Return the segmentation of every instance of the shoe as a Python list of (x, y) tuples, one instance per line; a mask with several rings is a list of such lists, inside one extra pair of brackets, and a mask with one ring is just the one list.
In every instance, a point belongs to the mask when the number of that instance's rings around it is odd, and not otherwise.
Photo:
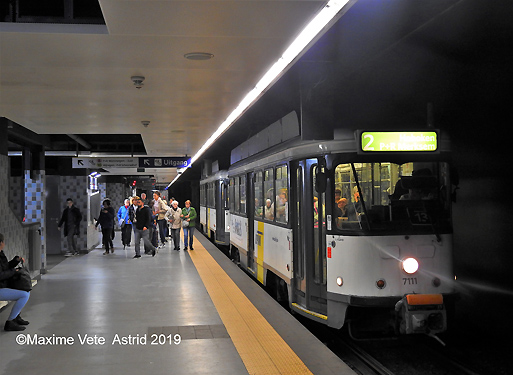
[(7, 320), (4, 326), (4, 330), (7, 331), (22, 331), (26, 329), (26, 327), (18, 324), (19, 323), (16, 323), (14, 319), (12, 320)]
[(111, 253), (114, 254), (114, 248), (111, 248)]
[(188, 249), (187, 245), (185, 248), (184, 246), (184, 251), (187, 251)]
[(153, 249), (152, 252), (152, 256), (153, 258), (156, 254), (156, 249)]
[(110, 252), (106, 251), (102, 254), (104, 255), (108, 255), (109, 253)]
[(141, 255), (137, 255), (137, 253), (133, 258), (133, 259), (140, 258), (141, 258)]
[(23, 319), (22, 319), (20, 315), (19, 315), (14, 319), (12, 320), (18, 324), (18, 325), (22, 325), (22, 326), (30, 324), (29, 323), (29, 322)]
[(191, 245), (190, 250), (194, 250), (192, 246)]
[(68, 252), (64, 254), (65, 257), (69, 257), (73, 256), (73, 254), (69, 252)]

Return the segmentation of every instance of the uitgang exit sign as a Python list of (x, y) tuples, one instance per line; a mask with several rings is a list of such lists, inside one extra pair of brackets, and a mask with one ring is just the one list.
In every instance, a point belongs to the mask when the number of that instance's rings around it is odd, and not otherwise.
[(434, 131), (419, 131), (397, 132), (364, 132), (361, 133), (361, 151), (366, 152), (434, 152), (438, 150), (438, 133)]

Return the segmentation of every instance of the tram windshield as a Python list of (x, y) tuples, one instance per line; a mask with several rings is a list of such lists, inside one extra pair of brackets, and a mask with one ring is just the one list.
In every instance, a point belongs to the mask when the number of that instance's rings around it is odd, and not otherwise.
[(401, 164), (385, 162), (381, 163), (355, 163), (339, 164), (335, 170), (335, 182), (333, 214), (334, 227), (341, 231), (388, 231), (400, 233), (433, 233), (437, 235), (451, 231), (450, 211), (451, 203), (450, 195), (451, 189), (448, 163), (428, 162), (413, 162)]

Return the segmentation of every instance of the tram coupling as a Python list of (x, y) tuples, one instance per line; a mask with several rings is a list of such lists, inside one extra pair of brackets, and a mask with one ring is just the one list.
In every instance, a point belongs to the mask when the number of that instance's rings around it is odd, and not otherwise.
[(397, 302), (395, 306), (396, 318), (396, 328), (400, 334), (416, 334), (421, 333), (433, 336), (439, 333), (444, 332), (447, 328), (447, 316), (445, 307), (443, 301), (443, 296), (440, 294), (409, 294), (404, 296), (401, 300)]

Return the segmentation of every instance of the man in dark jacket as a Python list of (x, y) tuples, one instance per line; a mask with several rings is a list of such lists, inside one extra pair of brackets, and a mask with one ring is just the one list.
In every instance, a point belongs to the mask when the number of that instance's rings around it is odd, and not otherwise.
[(138, 207), (135, 213), (134, 224), (135, 254), (134, 258), (141, 258), (140, 249), (140, 240), (142, 237), (145, 247), (146, 248), (151, 249), (152, 256), (156, 255), (156, 249), (151, 243), (149, 236), (149, 229), (152, 224), (152, 213), (150, 208), (144, 205), (144, 204), (140, 198), (136, 196), (133, 199), (134, 204)]
[(63, 213), (58, 225), (58, 229), (61, 230), (61, 227), (64, 223), (64, 235), (67, 239), (68, 251), (70, 255), (74, 255), (78, 254), (77, 245), (75, 236), (79, 234), (79, 225), (82, 219), (82, 215), (80, 211), (74, 204), (72, 199), (68, 198), (66, 202), (68, 207), (64, 209)]
[(103, 207), (100, 213), (99, 217), (95, 226), (96, 228), (101, 224), (102, 236), (102, 240), (104, 247), (105, 245), (105, 250), (104, 255), (110, 254), (109, 253), (110, 248), (114, 254), (114, 249), (112, 245), (112, 232), (114, 228), (114, 220), (113, 222), (114, 216), (113, 211), (109, 209), (110, 208), (110, 201), (106, 199), (103, 203)]

